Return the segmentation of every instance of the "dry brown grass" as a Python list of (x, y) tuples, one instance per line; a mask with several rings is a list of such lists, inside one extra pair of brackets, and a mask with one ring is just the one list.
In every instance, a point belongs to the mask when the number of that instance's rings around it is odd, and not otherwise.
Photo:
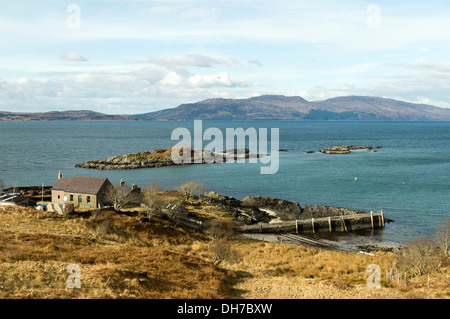
[[(0, 214), (1, 229), (0, 234), (0, 298), (226, 298), (232, 291), (232, 282), (237, 278), (235, 273), (217, 267), (208, 261), (172, 250), (179, 243), (188, 243), (195, 239), (188, 231), (175, 227), (164, 221), (154, 222), (150, 225), (140, 222), (138, 218), (121, 215), (110, 216), (114, 229), (109, 233), (102, 233), (95, 238), (91, 236), (91, 228), (85, 224), (91, 219), (74, 219), (17, 209), (13, 209)], [(71, 289), (66, 287), (67, 272), (66, 267), (70, 264), (78, 264), (81, 268), (81, 289)], [(65, 231), (71, 228), (73, 233)]]
[[(238, 250), (243, 261), (238, 264), (229, 264), (226, 269), (240, 271), (245, 271), (248, 275), (246, 280), (240, 282), (235, 288), (246, 291), (243, 295), (244, 298), (281, 298), (286, 299), (297, 298), (337, 298), (341, 299), (382, 298), (450, 298), (450, 287), (446, 281), (441, 278), (433, 278), (434, 284), (428, 289), (424, 283), (424, 276), (409, 279), (407, 289), (403, 289), (403, 284), (386, 280), (385, 271), (391, 268), (396, 255), (389, 252), (375, 252), (374, 256), (363, 254), (340, 252), (301, 247), (294, 247), (286, 245), (248, 241), (236, 242), (234, 248)], [(366, 272), (367, 267), (372, 264), (377, 264), (381, 269), (381, 289), (372, 289), (367, 287), (367, 280), (370, 273)], [(450, 274), (449, 268), (443, 270), (448, 278)]]
[[(32, 209), (12, 208), (0, 211), (0, 298), (242, 298), (450, 298), (449, 287), (445, 280), (434, 277), (429, 290), (424, 276), (411, 279), (407, 288), (385, 280), (384, 272), (391, 267), (396, 256), (392, 253), (376, 252), (374, 256), (322, 250), (246, 240), (228, 239), (220, 251), (235, 251), (239, 258), (224, 258), (220, 265), (214, 265), (212, 258), (215, 252), (214, 242), (207, 233), (203, 233), (177, 226), (168, 221), (155, 218), (150, 225), (138, 214), (119, 214), (106, 211), (74, 217), (61, 216)], [(369, 289), (366, 284), (368, 274), (365, 269), (371, 264), (378, 264), (382, 270), (382, 289)], [(81, 289), (68, 289), (66, 283), (68, 275), (66, 268), (70, 263), (81, 266)], [(445, 276), (450, 277), (448, 267), (443, 270)]]

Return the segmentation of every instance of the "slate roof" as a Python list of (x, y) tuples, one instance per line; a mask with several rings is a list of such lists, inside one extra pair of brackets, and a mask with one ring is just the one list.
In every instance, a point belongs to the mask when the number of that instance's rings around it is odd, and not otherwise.
[(109, 182), (107, 178), (103, 177), (74, 176), (73, 178), (62, 178), (57, 180), (53, 186), (51, 190), (58, 190), (67, 192), (71, 193), (90, 194), (96, 195), (100, 190), (105, 183)]

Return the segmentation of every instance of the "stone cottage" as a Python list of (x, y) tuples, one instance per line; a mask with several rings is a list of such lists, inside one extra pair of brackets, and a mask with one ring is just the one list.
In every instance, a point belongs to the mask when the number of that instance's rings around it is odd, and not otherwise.
[(109, 188), (113, 186), (107, 178), (101, 177), (75, 176), (71, 178), (63, 177), (60, 171), (57, 180), (51, 189), (52, 199), (52, 203), (60, 203), (73, 204), (74, 207), (99, 208), (106, 204), (107, 204), (106, 197)]

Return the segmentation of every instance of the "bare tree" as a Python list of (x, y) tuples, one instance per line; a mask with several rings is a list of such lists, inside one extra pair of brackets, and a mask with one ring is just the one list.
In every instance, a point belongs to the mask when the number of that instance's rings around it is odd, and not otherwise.
[(414, 275), (422, 276), (424, 274), (428, 271), (428, 268), (437, 269), (439, 263), (436, 252), (437, 248), (431, 239), (427, 238), (422, 238), (407, 242), (405, 246), (402, 250), (402, 255), (399, 260), (399, 266), (403, 268), (411, 270)]
[(120, 185), (116, 185), (108, 188), (105, 193), (105, 198), (106, 202), (112, 204), (115, 211), (119, 211), (127, 206), (135, 204), (140, 204), (141, 200), (141, 191), (137, 188), (133, 189), (132, 187), (125, 184)]
[(239, 231), (239, 227), (237, 223), (233, 221), (225, 221), (216, 219), (214, 220), (209, 220), (201, 227), (207, 230), (212, 239), (233, 239)]
[(158, 195), (163, 189), (160, 185), (150, 180), (149, 184), (143, 192), (142, 200), (143, 206), (144, 204), (146, 214), (147, 214), (148, 222), (150, 225), (152, 217), (158, 216), (162, 214), (162, 204), (160, 199)]
[(449, 257), (450, 255), (450, 218), (447, 218), (443, 223), (436, 228), (437, 245), (445, 257)]
[(210, 246), (211, 260), (217, 265), (224, 261), (231, 263), (235, 263), (239, 261), (240, 257), (238, 251), (232, 248), (233, 239), (235, 238), (236, 234), (239, 230), (238, 225), (234, 221), (212, 220), (208, 220), (203, 226), (208, 232), (212, 240)]
[(211, 259), (214, 264), (219, 265), (222, 261), (226, 261), (231, 264), (239, 262), (240, 256), (237, 250), (233, 249), (231, 245), (232, 241), (231, 241), (224, 237), (224, 238), (215, 239), (211, 243), (210, 247)]
[(186, 200), (188, 200), (194, 196), (192, 195), (196, 195), (199, 193), (203, 190), (203, 185), (202, 183), (198, 183), (191, 181), (189, 182), (185, 182), (176, 189), (184, 195)]

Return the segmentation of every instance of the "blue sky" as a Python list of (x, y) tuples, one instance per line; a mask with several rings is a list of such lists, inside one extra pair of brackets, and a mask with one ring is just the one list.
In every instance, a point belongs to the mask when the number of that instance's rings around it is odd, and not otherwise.
[(380, 96), (450, 108), (450, 1), (387, 1), (269, 0), (176, 1), (130, 0), (66, 1), (56, 0), (26, 1), (0, 0), (0, 110), (29, 112), (59, 110), (89, 109), (111, 114), (133, 114), (153, 111), (211, 98), (244, 98), (265, 94), (299, 95), (308, 100), (321, 100), (335, 96), (356, 95)]

